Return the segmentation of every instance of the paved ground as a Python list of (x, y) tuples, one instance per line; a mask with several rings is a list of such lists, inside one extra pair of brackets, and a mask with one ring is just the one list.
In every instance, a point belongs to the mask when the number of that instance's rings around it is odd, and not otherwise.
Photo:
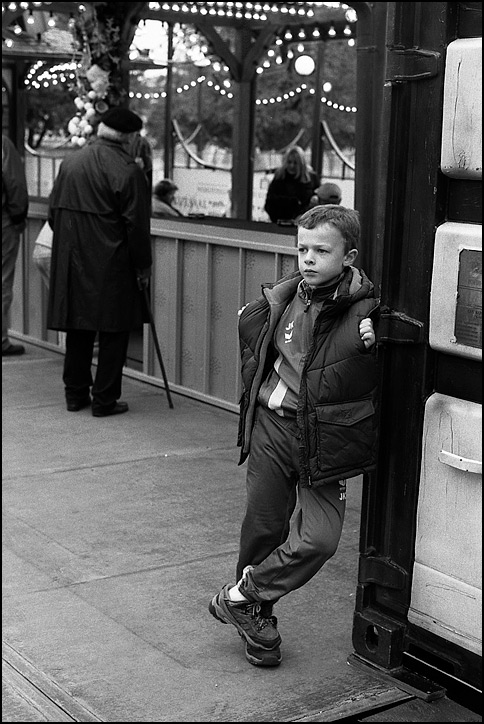
[(2, 361), (3, 393), (3, 665), (3, 721), (110, 721), (114, 722), (201, 721), (333, 721), (313, 716), (361, 699), (397, 696), (402, 693), (347, 664), (347, 656), (352, 653), (351, 630), (356, 586), (361, 479), (349, 483), (348, 511), (339, 552), (309, 584), (282, 600), (277, 608), (283, 644), (283, 664), (275, 669), (259, 669), (246, 663), (241, 640), (233, 628), (216, 622), (207, 611), (207, 603), (223, 584), (233, 580), (239, 530), (245, 499), (245, 466), (237, 467), (237, 415), (173, 394), (174, 410), (169, 409), (164, 391), (135, 380), (124, 380), (123, 397), (130, 405), (129, 414), (108, 418), (93, 418), (89, 410), (69, 414), (65, 409), (61, 382), (62, 356), (27, 344), (27, 355)]

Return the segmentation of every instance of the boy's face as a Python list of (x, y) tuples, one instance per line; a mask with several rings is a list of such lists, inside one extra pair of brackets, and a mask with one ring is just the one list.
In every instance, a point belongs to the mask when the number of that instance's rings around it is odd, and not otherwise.
[(314, 229), (298, 228), (298, 260), (300, 273), (311, 287), (316, 287), (325, 285), (334, 280), (341, 274), (345, 267), (353, 265), (358, 253), (355, 248), (345, 254), (345, 242), (341, 232), (331, 224), (325, 223)]

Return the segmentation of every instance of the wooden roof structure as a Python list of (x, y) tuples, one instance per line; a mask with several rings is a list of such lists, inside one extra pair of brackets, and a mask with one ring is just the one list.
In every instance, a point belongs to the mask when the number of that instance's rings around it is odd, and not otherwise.
[[(15, 36), (15, 25), (24, 15), (39, 11), (50, 14), (64, 14), (71, 19), (91, 5), (95, 9), (102, 6), (114, 5), (123, 12), (126, 56), (123, 61), (129, 65), (128, 50), (138, 23), (143, 20), (158, 20), (172, 25), (177, 23), (194, 26), (205, 38), (212, 50), (228, 67), (236, 89), (234, 116), (238, 121), (234, 127), (233, 142), (233, 159), (232, 196), (236, 218), (250, 219), (252, 203), (253, 150), (255, 95), (257, 70), (260, 60), (277, 37), (282, 37), (289, 31), (303, 30), (316, 34), (322, 44), (336, 36), (343, 37), (343, 30), (348, 24), (346, 12), (350, 6), (358, 13), (358, 31), (354, 23), (351, 32), (364, 40), (362, 50), (374, 54), (375, 17), (383, 16), (373, 6), (386, 6), (388, 3), (370, 3), (354, 2), (349, 4), (313, 2), (186, 2), (178, 2), (126, 2), (122, 3), (84, 2), (52, 2), (48, 3), (16, 2), (2, 2), (3, 59), (25, 60), (34, 57), (58, 57), (59, 46), (46, 47), (42, 37), (22, 43)], [(371, 95), (367, 88), (357, 101), (360, 119), (371, 104)], [(5, 40), (13, 37), (12, 47), (5, 47)], [(363, 66), (376, 61), (367, 57)], [(227, 41), (227, 28), (232, 30)]]

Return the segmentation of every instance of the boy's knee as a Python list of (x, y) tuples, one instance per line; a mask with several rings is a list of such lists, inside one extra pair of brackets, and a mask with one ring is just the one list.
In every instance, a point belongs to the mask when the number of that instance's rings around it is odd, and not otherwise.
[(327, 536), (320, 539), (319, 544), (319, 549), (322, 555), (326, 561), (335, 555), (339, 544), (339, 536), (337, 539)]
[(340, 538), (340, 535), (334, 535), (329, 531), (321, 530), (305, 541), (305, 547), (308, 555), (321, 562), (321, 565), (334, 556), (337, 550)]

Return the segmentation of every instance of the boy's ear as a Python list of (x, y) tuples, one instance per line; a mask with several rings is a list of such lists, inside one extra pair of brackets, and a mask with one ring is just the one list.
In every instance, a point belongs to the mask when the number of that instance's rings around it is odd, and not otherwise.
[(356, 249), (351, 249), (346, 255), (344, 261), (344, 266), (349, 266), (353, 265), (358, 255), (358, 250)]

